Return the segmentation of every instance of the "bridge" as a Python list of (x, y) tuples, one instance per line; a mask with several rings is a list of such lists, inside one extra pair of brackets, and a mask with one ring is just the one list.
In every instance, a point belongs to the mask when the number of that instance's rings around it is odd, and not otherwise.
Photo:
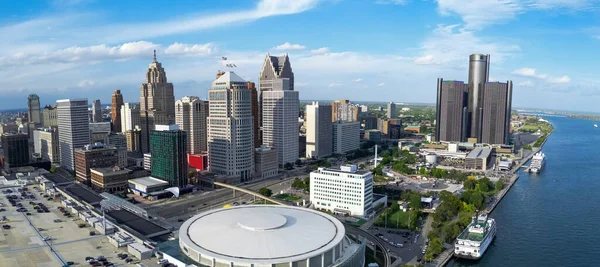
[[(384, 267), (388, 267), (391, 266), (391, 260), (390, 256), (385, 247), (383, 242), (378, 238), (365, 231), (361, 229), (344, 223), (348, 233), (357, 234), (370, 238), (376, 245), (380, 247), (381, 250), (384, 254)], [(246, 189), (242, 188), (232, 185), (219, 182), (214, 182), (215, 185), (231, 189), (234, 191), (234, 198), (236, 190), (273, 203), (279, 205), (287, 206), (288, 204), (272, 198), (264, 196), (262, 194)]]

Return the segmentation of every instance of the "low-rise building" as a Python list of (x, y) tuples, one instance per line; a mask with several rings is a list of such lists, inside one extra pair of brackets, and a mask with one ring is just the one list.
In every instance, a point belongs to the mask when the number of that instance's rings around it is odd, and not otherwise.
[(480, 147), (476, 147), (466, 156), (465, 163), (465, 168), (470, 169), (480, 170), (484, 171), (488, 169), (491, 156), (493, 150), (489, 148)]
[(374, 142), (376, 144), (381, 144), (382, 139), (382, 135), (381, 131), (377, 130), (367, 130), (365, 133), (364, 139)]
[(103, 168), (94, 168), (90, 170), (91, 174), (91, 184), (94, 189), (111, 193), (115, 193), (122, 192), (126, 191), (131, 171), (128, 169), (122, 169), (117, 166), (113, 167)]
[(342, 166), (339, 170), (335, 169), (320, 168), (310, 173), (310, 200), (314, 207), (318, 209), (331, 211), (336, 214), (344, 214), (368, 218), (374, 215), (373, 200), (373, 176), (370, 171), (360, 170), (360, 172), (355, 164), (350, 166)]
[(143, 196), (147, 196), (155, 192), (159, 192), (169, 187), (169, 183), (163, 180), (151, 177), (141, 177), (143, 178), (132, 179), (128, 181), (129, 187), (133, 192), (139, 195)]
[(87, 145), (82, 148), (75, 150), (75, 163), (76, 177), (77, 181), (87, 185), (91, 185), (91, 168), (101, 168), (118, 166), (119, 162), (119, 156), (117, 148), (99, 143), (91, 145)]
[(275, 150), (264, 146), (255, 149), (255, 179), (261, 179), (273, 177), (278, 174), (278, 167), (277, 154)]

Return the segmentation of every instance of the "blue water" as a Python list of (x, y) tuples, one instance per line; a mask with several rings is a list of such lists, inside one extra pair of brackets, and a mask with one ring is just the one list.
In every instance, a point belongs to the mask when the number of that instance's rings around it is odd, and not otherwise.
[(542, 151), (546, 154), (546, 165), (540, 174), (528, 174), (521, 171), (519, 179), (490, 216), (498, 222), (498, 231), (494, 241), (480, 261), (454, 260), (447, 266), (600, 266), (600, 207), (600, 128), (593, 128), (593, 121), (556, 117), (546, 118), (554, 125), (555, 131), (548, 139)]

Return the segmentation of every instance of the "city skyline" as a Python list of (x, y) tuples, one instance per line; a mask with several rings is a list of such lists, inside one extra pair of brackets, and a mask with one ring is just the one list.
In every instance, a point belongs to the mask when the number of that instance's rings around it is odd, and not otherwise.
[[(222, 55), (238, 67), (234, 70), (245, 80), (259, 82), (255, 71), (261, 67), (265, 52), (279, 57), (287, 52), (295, 61), (296, 85), (302, 100), (335, 100), (341, 97), (369, 101), (419, 102), (432, 103), (435, 98), (435, 77), (451, 77), (467, 81), (466, 66), (462, 59), (472, 53), (492, 54), (492, 82), (500, 77), (514, 81), (514, 107), (570, 109), (576, 104), (578, 110), (596, 111), (598, 84), (586, 64), (561, 64), (568, 54), (555, 48), (566, 43), (574, 49), (590, 53), (572, 55), (568, 61), (589, 62), (588, 58), (593, 58), (597, 34), (589, 17), (574, 15), (597, 12), (589, 8), (591, 1), (579, 0), (568, 3), (532, 1), (483, 1), (466, 9), (451, 1), (367, 1), (361, 2), (304, 0), (291, 3), (272, 1), (239, 1), (235, 6), (221, 3), (194, 3), (187, 6), (161, 8), (156, 18), (122, 18), (128, 8), (143, 11), (156, 5), (143, 5), (135, 1), (108, 6), (98, 1), (53, 1), (31, 4), (37, 13), (10, 4), (1, 14), (11, 18), (0, 21), (0, 32), (8, 38), (0, 43), (0, 64), (8, 68), (0, 76), (0, 92), (6, 95), (0, 102), (2, 110), (23, 107), (28, 94), (38, 93), (42, 105), (52, 104), (56, 99), (86, 97), (108, 103), (111, 91), (122, 89), (125, 102), (136, 102), (139, 80), (155, 49), (168, 70), (178, 99), (186, 95), (196, 95), (205, 99), (215, 72), (223, 69)], [(282, 26), (273, 30), (273, 38), (237, 45), (219, 36), (222, 31), (245, 38), (272, 23)], [(355, 16), (360, 25), (342, 30), (337, 26), (346, 21), (343, 16), (329, 16), (342, 9)], [(530, 21), (553, 22), (557, 18), (567, 23), (551, 27), (533, 26)], [(113, 21), (103, 26), (96, 25), (100, 11)], [(369, 30), (384, 24), (391, 24), (379, 29), (392, 33), (384, 36)], [(370, 42), (339, 42), (355, 35)], [(501, 10), (492, 16), (479, 16), (486, 9)], [(127, 34), (115, 33), (114, 27), (126, 29)], [(380, 15), (380, 20), (370, 21), (370, 14)], [(528, 101), (543, 94), (544, 101)], [(386, 28), (409, 23), (415, 26)], [(88, 32), (99, 33), (92, 35), (81, 31), (82, 24)], [(393, 2), (403, 2), (403, 5), (383, 4)], [(308, 38), (315, 34), (321, 35), (320, 39)], [(547, 42), (560, 36), (560, 42)], [(407, 85), (396, 89), (397, 84)], [(533, 33), (537, 38), (529, 38)]]

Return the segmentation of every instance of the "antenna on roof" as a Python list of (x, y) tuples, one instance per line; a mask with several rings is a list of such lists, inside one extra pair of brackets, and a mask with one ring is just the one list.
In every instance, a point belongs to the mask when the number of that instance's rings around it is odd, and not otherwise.
[(156, 50), (153, 50), (153, 62), (157, 62), (156, 55)]

